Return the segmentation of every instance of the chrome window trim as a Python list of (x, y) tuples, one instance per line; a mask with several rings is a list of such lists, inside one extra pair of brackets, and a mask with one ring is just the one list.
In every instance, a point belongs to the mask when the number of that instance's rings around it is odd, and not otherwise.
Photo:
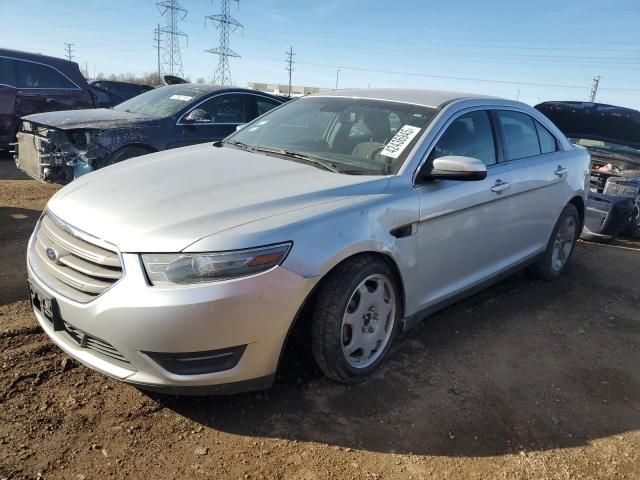
[[(417, 176), (419, 171), (427, 161), (433, 149), (446, 130), (456, 119), (465, 114), (476, 111), (512, 111), (525, 114), (531, 118), (534, 122), (536, 121), (546, 128), (549, 132), (556, 140), (558, 146), (558, 150), (544, 154), (535, 155), (514, 160), (503, 159), (502, 163), (498, 160), (495, 164), (487, 166), (487, 171), (498, 166), (506, 165), (511, 163), (552, 154), (565, 151), (563, 145), (553, 132), (546, 127), (543, 122), (539, 120), (524, 109), (509, 105), (483, 105), (471, 106), (458, 111), (451, 115), (440, 129), (434, 138), (421, 155), (422, 157), (412, 175), (412, 186), (417, 187), (421, 186), (417, 182)], [(494, 135), (499, 136), (501, 132), (495, 131)], [(502, 144), (502, 138), (498, 143)]]
[(62, 87), (17, 87), (17, 76), (16, 79), (16, 84), (15, 88), (18, 90), (71, 90), (73, 91), (78, 90), (82, 91), (83, 89), (75, 82), (62, 72), (55, 67), (40, 62), (12, 57), (1, 55), (0, 54), (0, 58), (5, 58), (16, 61), (21, 61), (41, 65), (48, 68), (52, 69), (68, 80), (71, 83), (76, 86), (76, 88)]
[(274, 109), (286, 102), (282, 101), (256, 93), (256, 94), (248, 92), (223, 92), (211, 96), (200, 101), (195, 105), (190, 108), (184, 113), (181, 115), (175, 125), (178, 126), (203, 125), (242, 125), (250, 122), (222, 122), (218, 123), (214, 122), (204, 122), (182, 123), (181, 122), (184, 117), (204, 103), (220, 96), (229, 95), (248, 95), (278, 102), (279, 102)]

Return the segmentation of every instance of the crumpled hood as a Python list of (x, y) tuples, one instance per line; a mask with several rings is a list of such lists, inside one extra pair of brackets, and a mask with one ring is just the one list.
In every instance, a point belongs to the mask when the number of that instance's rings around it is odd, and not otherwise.
[(72, 110), (49, 112), (30, 115), (22, 118), (25, 120), (44, 125), (66, 130), (81, 128), (94, 129), (119, 128), (139, 125), (141, 121), (150, 121), (155, 120), (154, 118), (112, 109), (86, 109), (84, 110)]
[(632, 109), (603, 104), (585, 102), (565, 101), (550, 101), (534, 106), (548, 118), (568, 137), (606, 141), (628, 146), (640, 150), (640, 112)]
[(79, 178), (54, 195), (47, 206), (51, 212), (67, 223), (85, 232), (114, 244), (124, 252), (178, 252), (202, 238), (246, 223), (320, 204), (342, 200), (352, 196), (383, 192), (389, 179), (378, 177), (343, 175), (321, 170), (313, 166), (227, 147), (217, 148), (208, 143), (139, 157), (97, 171)]

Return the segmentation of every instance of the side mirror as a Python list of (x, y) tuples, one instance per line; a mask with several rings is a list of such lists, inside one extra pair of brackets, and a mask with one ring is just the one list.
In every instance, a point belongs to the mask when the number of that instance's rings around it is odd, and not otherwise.
[(196, 108), (196, 109), (191, 110), (183, 120), (184, 123), (210, 123), (213, 121), (211, 115), (207, 112), (205, 110)]
[(481, 160), (470, 157), (449, 155), (434, 159), (430, 164), (428, 163), (424, 165), (420, 174), (421, 178), (430, 179), (453, 180), (462, 181), (474, 181), (486, 179), (487, 173), (486, 166)]
[(247, 125), (245, 124), (240, 124), (236, 126), (235, 130), (238, 131), (242, 129)]

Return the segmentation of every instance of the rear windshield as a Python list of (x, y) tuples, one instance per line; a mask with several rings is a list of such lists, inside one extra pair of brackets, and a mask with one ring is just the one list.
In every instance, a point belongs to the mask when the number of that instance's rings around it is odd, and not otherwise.
[(169, 87), (161, 87), (144, 93), (130, 99), (114, 107), (114, 110), (124, 111), (145, 116), (157, 117), (158, 118), (172, 116), (202, 97), (207, 93), (192, 87), (186, 86), (171, 86)]
[(230, 137), (229, 140), (242, 143), (251, 148), (265, 148), (283, 150), (307, 155), (334, 164), (339, 170), (355, 174), (387, 175), (396, 173), (421, 135), (436, 113), (435, 109), (417, 105), (395, 102), (355, 98), (323, 97), (308, 97), (291, 102), (271, 111)]

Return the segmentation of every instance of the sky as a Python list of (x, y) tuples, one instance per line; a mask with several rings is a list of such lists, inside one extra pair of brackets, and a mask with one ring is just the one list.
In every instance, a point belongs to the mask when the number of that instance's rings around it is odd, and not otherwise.
[[(292, 46), (295, 60), (292, 84), (333, 88), (339, 71), (339, 88), (396, 87), (452, 90), (501, 96), (535, 104), (547, 100), (588, 100), (594, 76), (601, 76), (597, 97), (600, 102), (640, 109), (640, 0), (452, 0), (444, 1), (420, 0), (403, 1), (359, 0), (241, 0), (232, 4), (231, 13), (243, 26), (230, 35), (230, 47), (242, 57), (230, 60), (232, 78), (235, 85), (246, 86), (247, 82), (288, 83), (285, 52)], [(158, 70), (153, 38), (156, 25), (165, 21), (153, 0), (29, 0), (27, 9), (24, 2), (0, 0), (0, 46), (64, 57), (66, 42), (74, 44), (74, 59), (92, 72), (141, 74)], [(204, 50), (218, 46), (219, 32), (212, 23), (205, 24), (205, 16), (220, 13), (220, 0), (179, 0), (188, 13), (178, 27), (189, 37), (181, 42), (184, 73), (194, 80), (201, 77), (211, 81), (218, 58)]]

